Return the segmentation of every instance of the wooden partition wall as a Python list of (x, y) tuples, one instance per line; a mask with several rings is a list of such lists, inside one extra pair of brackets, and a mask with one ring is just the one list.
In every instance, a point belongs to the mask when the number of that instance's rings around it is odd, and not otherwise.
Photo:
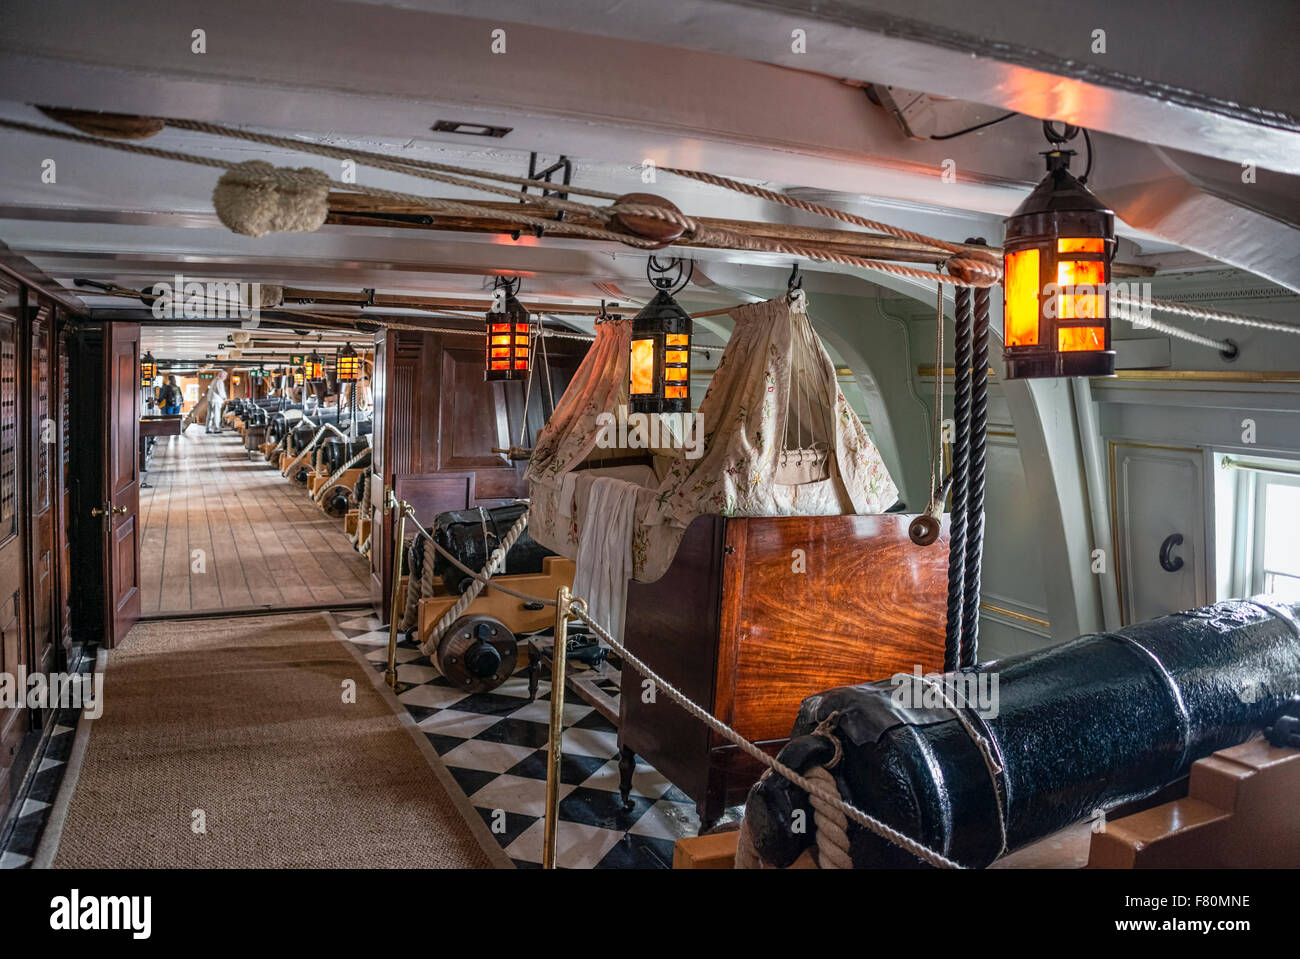
[[(75, 303), (57, 295), (54, 284), (0, 244), (0, 671), (16, 677), (19, 671), (47, 673), (65, 668), (66, 650), (72, 639), (70, 554), (68, 544), (70, 444), (68, 440), (70, 379), (66, 336)], [(45, 710), (0, 709), (0, 815), (4, 810), (25, 769), (34, 740), (51, 718)]]
[(550, 390), (543, 374), (537, 373), (525, 409), (525, 391), (523, 382), (485, 382), (483, 325), (477, 324), (461, 334), (384, 331), (375, 336), (372, 526), (372, 599), (387, 622), (394, 530), (391, 514), (384, 510), (385, 489), (412, 504), (421, 523), (426, 525), (440, 512), (477, 506), (498, 506), (528, 494), (523, 477), (526, 464), (493, 450), (520, 444), (521, 426), (527, 419), (523, 445), (529, 445), (551, 411), (551, 395), (557, 402), (585, 353), (585, 344), (569, 340), (561, 347), (548, 342)]

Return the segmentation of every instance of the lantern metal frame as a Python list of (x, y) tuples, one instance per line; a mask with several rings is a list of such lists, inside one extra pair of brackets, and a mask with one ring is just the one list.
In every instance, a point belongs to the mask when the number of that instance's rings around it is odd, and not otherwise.
[(336, 377), (339, 383), (352, 383), (360, 380), (362, 371), (362, 360), (360, 354), (348, 344), (344, 344), (339, 350), (336, 357)]
[[(673, 257), (665, 265), (653, 254), (647, 261), (647, 279), (658, 292), (633, 320), (629, 353), (628, 392), (630, 413), (689, 413), (691, 409), (690, 391), (692, 319), (673, 297), (685, 288), (693, 277), (694, 261)], [(689, 270), (684, 269), (684, 262), (689, 262)]]
[(323, 357), (314, 350), (304, 358), (303, 373), (308, 381), (320, 380), (325, 378), (325, 365)]
[[(516, 297), (521, 285), (521, 278), (497, 277), (494, 283), (494, 306), (485, 316), (485, 358), (484, 379), (489, 382), (527, 379), (530, 370), (532, 339), (532, 316)], [(503, 297), (496, 296), (498, 290), (505, 292)], [(497, 302), (501, 303), (501, 309), (497, 310)]]
[(158, 376), (158, 367), (155, 359), (150, 350), (142, 356), (140, 362), (140, 384), (141, 388), (150, 388), (153, 384), (153, 380)]
[[(1034, 190), (1004, 222), (1004, 355), (1006, 379), (1114, 375), (1115, 352), (1112, 348), (1109, 293), (1112, 260), (1116, 249), (1113, 213), (1085, 185), (1087, 174), (1077, 179), (1068, 171), (1073, 150), (1061, 149), (1080, 129), (1068, 126), (1058, 134), (1048, 121), (1043, 130), (1053, 147), (1043, 153), (1048, 171)], [(1091, 287), (1091, 292), (1073, 292), (1078, 287)]]

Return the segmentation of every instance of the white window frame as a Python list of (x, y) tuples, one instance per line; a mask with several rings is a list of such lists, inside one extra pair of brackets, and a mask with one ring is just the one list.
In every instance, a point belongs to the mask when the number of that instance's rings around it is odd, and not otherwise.
[(1264, 592), (1268, 573), (1273, 572), (1291, 576), (1297, 574), (1276, 570), (1267, 570), (1264, 565), (1265, 532), (1264, 525), (1268, 491), (1275, 486), (1300, 487), (1300, 476), (1290, 476), (1259, 472), (1253, 474), (1254, 497), (1253, 514), (1251, 518), (1252, 532), (1250, 571), (1249, 581), (1251, 595)]
[[(1241, 468), (1236, 478), (1234, 499), (1232, 572), (1230, 583), (1230, 594), (1238, 598), (1264, 593), (1266, 577), (1270, 571), (1264, 568), (1265, 522), (1268, 489), (1274, 486), (1300, 486), (1300, 476)], [(1261, 464), (1298, 468), (1300, 462), (1283, 460), (1267, 461), (1260, 458)], [(1285, 576), (1290, 574), (1282, 571), (1272, 570)]]

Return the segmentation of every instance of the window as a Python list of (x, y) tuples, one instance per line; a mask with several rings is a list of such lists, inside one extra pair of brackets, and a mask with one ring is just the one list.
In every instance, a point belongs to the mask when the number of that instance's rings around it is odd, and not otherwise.
[(1220, 537), (1231, 529), (1231, 572), (1227, 581), (1220, 581), (1220, 598), (1268, 594), (1281, 601), (1300, 602), (1300, 477), (1300, 462), (1262, 457), (1246, 457), (1216, 456), (1227, 495), (1218, 501), (1226, 508), (1219, 513)]
[(1256, 478), (1254, 549), (1251, 591), (1271, 594), (1288, 602), (1300, 602), (1300, 532), (1300, 477), (1260, 473)]

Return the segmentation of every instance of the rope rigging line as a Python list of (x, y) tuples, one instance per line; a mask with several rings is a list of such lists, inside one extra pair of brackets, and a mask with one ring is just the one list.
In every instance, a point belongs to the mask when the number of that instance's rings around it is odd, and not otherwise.
[[(607, 221), (617, 215), (647, 217), (677, 224), (699, 245), (744, 251), (779, 253), (958, 286), (988, 286), (1000, 280), (1000, 266), (970, 254), (956, 255), (948, 262), (961, 276), (950, 275), (839, 253), (808, 245), (754, 237), (734, 231), (704, 227), (681, 212), (653, 205), (616, 203), (606, 207), (587, 207), (598, 220)], [(487, 219), (500, 219), (543, 230), (555, 227), (555, 220), (508, 210), (480, 207), (473, 203), (419, 195), (308, 176), (294, 170), (278, 168), (274, 171), (277, 182), (314, 190), (324, 184), (342, 192), (359, 193), (457, 215)], [(183, 152), (144, 146), (137, 143), (103, 139), (1, 118), (0, 127), (133, 153), (226, 170), (240, 168), (243, 164)], [(581, 237), (618, 243), (647, 251), (661, 247), (659, 242), (630, 234), (566, 221), (566, 230)], [(529, 201), (558, 210), (570, 207), (575, 201), (528, 195)], [(427, 170), (419, 175), (437, 176)]]
[[(660, 689), (680, 707), (771, 770), (798, 786), (812, 797), (841, 811), (856, 823), (907, 851), (925, 863), (941, 868), (959, 869), (964, 867), (847, 803), (822, 781), (818, 782), (801, 775), (765, 752), (688, 698), (632, 653), (586, 613), (585, 604), (574, 602), (573, 612), (619, 655), (625, 662)], [(510, 538), (510, 533), (489, 560), (488, 567), (482, 574), (471, 570), (440, 545), (415, 517), (409, 504), (405, 511), (417, 532), (433, 544), (435, 549), (478, 583), (488, 586), (497, 557)], [(491, 582), (492, 587), (526, 602), (533, 602), (555, 607), (555, 600), (531, 595), (511, 589), (498, 582)], [(524, 525), (528, 514), (524, 512), (511, 533)]]
[(846, 802), (822, 781), (809, 779), (755, 745), (726, 724), (692, 701), (634, 655), (589, 616), (584, 605), (574, 604), (573, 612), (620, 656), (624, 661), (664, 693), (681, 708), (770, 770), (778, 774), (814, 797), (842, 811), (847, 817), (873, 833), (900, 847), (923, 862), (939, 868), (958, 869), (964, 868), (958, 863), (929, 848)]
[[(415, 159), (392, 158), (382, 154), (359, 150), (340, 151), (344, 159), (363, 158), (400, 164), (404, 166), (423, 170), (470, 176), (544, 189), (555, 190), (559, 185), (552, 182), (480, 171), (472, 168)], [(164, 122), (170, 127), (283, 147), (289, 149), (313, 152), (316, 145), (304, 141), (244, 130), (206, 122), (167, 118)], [(615, 201), (621, 195), (572, 185), (564, 185), (562, 192), (579, 194)], [(529, 199), (539, 199), (534, 195), (520, 194)]]
[[(966, 868), (846, 802), (824, 781), (815, 781), (801, 775), (754, 744), (692, 700), (648, 666), (587, 614), (585, 604), (578, 603), (572, 607), (575, 615), (587, 625), (622, 658), (684, 710), (772, 771), (792, 782), (817, 802), (826, 803), (868, 830), (909, 852), (923, 862), (945, 870)], [(555, 607), (555, 600), (526, 594), (490, 580), (498, 560), (504, 565), (504, 555), (513, 543), (512, 534), (522, 533), (529, 513), (524, 512), (487, 562), (487, 568), (478, 574), (441, 546), (416, 518), (412, 507), (406, 506), (406, 516), (418, 532), (442, 555), (481, 587), (488, 585), (525, 602)], [(465, 609), (453, 615), (449, 610), (443, 618), (449, 626)], [(430, 638), (421, 648), (435, 645), (438, 639)], [(440, 619), (434, 631), (447, 629)], [(469, 596), (469, 589), (461, 597)]]
[[(950, 254), (943, 273), (849, 255), (802, 243), (757, 237), (724, 228), (706, 227), (682, 212), (662, 206), (614, 202), (604, 207), (499, 187), (464, 178), (461, 174), (554, 191), (557, 185), (547, 181), (513, 177), (414, 159), (398, 161), (370, 151), (354, 151), (211, 124), (177, 119), (165, 121), (174, 128), (225, 136), (344, 159), (351, 159), (391, 171), (503, 195), (558, 212), (579, 212), (606, 224), (617, 215), (652, 218), (680, 226), (689, 239), (701, 246), (750, 252), (778, 253), (953, 286), (983, 288), (1000, 283), (1003, 269), (994, 255), (711, 173), (664, 167), (668, 172), (806, 212), (827, 217), (902, 240), (936, 248)], [(454, 215), (505, 220), (544, 231), (555, 226), (556, 220), (507, 209), (485, 208), (469, 202), (406, 193), (328, 179), (322, 181), (334, 190), (378, 197)], [(241, 168), (242, 163), (82, 134), (0, 118), (0, 127), (137, 154), (227, 170)], [(1164, 300), (1135, 300), (1117, 292), (1112, 299), (1119, 306), (1144, 306), (1191, 318), (1228, 323), (1287, 334), (1300, 334), (1300, 326)], [(568, 220), (564, 229), (582, 237), (649, 250), (659, 246), (658, 241)], [(277, 182), (315, 189), (323, 184), (320, 179), (277, 167)], [(1191, 338), (1196, 335), (1161, 325), (1164, 332), (1209, 347), (1214, 341)], [(618, 201), (612, 194), (569, 186), (564, 191)], [(1216, 348), (1227, 349), (1232, 345), (1222, 341)]]

